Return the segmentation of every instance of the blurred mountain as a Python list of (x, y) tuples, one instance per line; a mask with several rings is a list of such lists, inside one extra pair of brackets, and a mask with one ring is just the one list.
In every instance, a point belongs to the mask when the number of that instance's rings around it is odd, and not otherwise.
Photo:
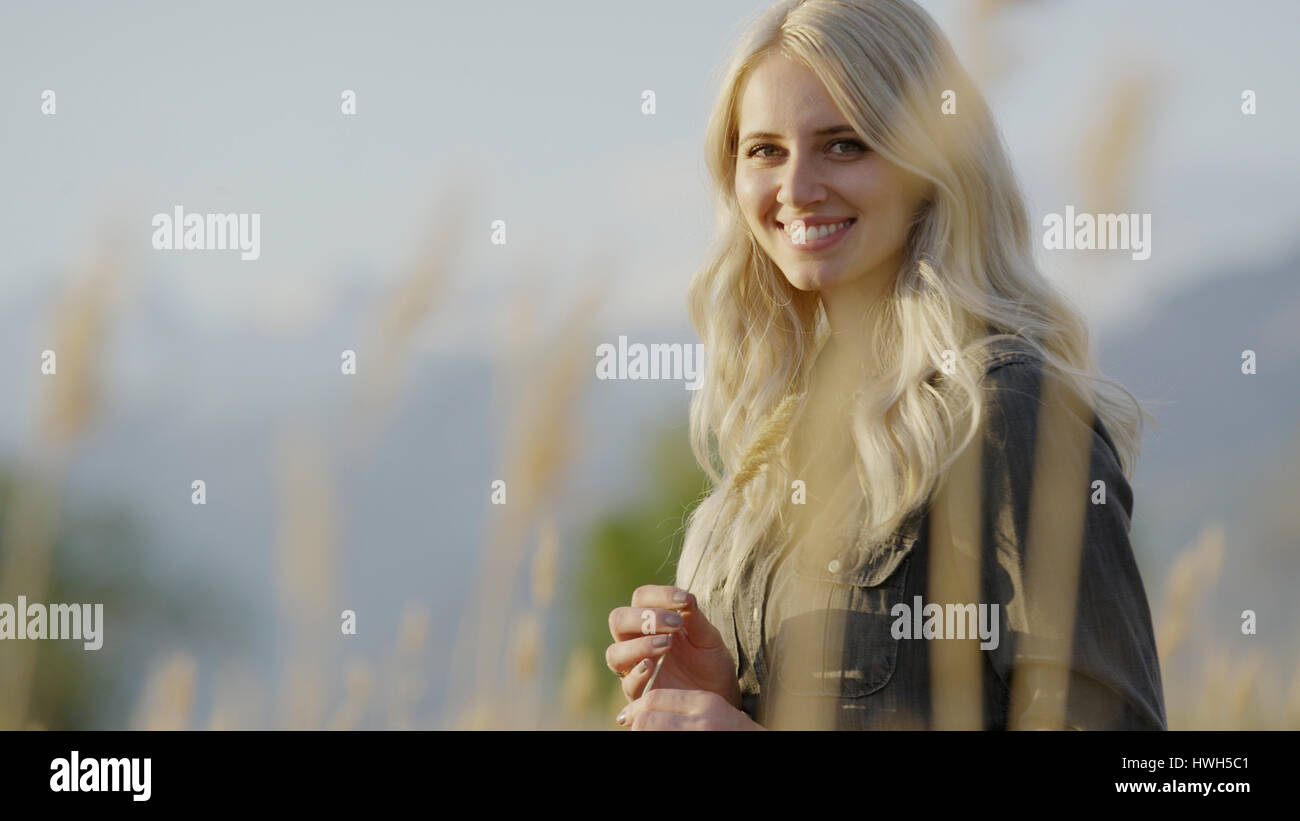
[[(1300, 534), (1269, 535), (1267, 510), (1293, 507), (1299, 489), (1292, 483), (1289, 497), (1269, 501), (1286, 487), (1281, 481), (1300, 444), (1300, 253), (1300, 247), (1265, 269), (1208, 277), (1160, 302), (1157, 310), (1125, 329), (1100, 339), (1102, 369), (1144, 401), (1157, 418), (1157, 426), (1147, 431), (1135, 481), (1134, 533), (1145, 565), (1162, 577), (1175, 551), (1189, 543), (1208, 520), (1224, 521), (1233, 558), (1225, 572), (1224, 589), (1249, 596), (1259, 571), (1287, 565), (1293, 579), (1300, 570)], [(1257, 373), (1242, 374), (1242, 352), (1255, 351)], [(1273, 577), (1279, 588), (1284, 577)]]

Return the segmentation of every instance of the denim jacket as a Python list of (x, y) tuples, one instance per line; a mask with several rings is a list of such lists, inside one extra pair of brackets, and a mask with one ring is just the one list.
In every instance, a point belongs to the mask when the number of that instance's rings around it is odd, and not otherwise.
[[(940, 638), (898, 637), (907, 621), (921, 625), (916, 610), (935, 599), (931, 571), (945, 554), (932, 546), (935, 524), (931, 501), (911, 515), (887, 543), (871, 545), (853, 532), (829, 550), (807, 550), (792, 537), (784, 549), (764, 551), (744, 568), (736, 603), (704, 605), (704, 614), (720, 629), (736, 662), (744, 712), (760, 724), (775, 728), (920, 729), (952, 726), (989, 729), (1034, 728), (1038, 712), (1057, 717), (1042, 726), (1072, 729), (1166, 729), (1165, 705), (1150, 610), (1128, 536), (1134, 496), (1121, 471), (1113, 441), (1094, 413), (1066, 417), (1079, 444), (1080, 487), (1077, 506), (1043, 504), (1046, 523), (1079, 522), (1082, 538), (1076, 538), (1077, 584), (1071, 641), (1062, 645), (1064, 629), (1053, 631), (1044, 614), (1069, 583), (1035, 597), (1035, 570), (1072, 565), (1029, 545), (1070, 539), (1032, 537), (1030, 517), (1043, 373), (1041, 358), (1024, 343), (999, 341), (986, 365), (986, 406), (978, 471), (979, 505), (969, 527), (948, 527), (968, 558), (967, 604), (997, 605), (997, 641), (965, 641), (967, 656), (950, 655), (954, 642)], [(956, 661), (957, 678), (935, 676), (935, 652), (946, 652)], [(946, 699), (966, 705), (956, 722)], [(1097, 480), (1104, 482), (1104, 500), (1098, 503)], [(1035, 549), (1046, 559), (1033, 564)]]

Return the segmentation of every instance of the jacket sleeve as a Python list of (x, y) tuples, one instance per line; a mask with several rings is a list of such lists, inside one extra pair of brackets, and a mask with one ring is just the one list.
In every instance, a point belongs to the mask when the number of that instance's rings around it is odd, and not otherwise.
[[(1150, 609), (1128, 535), (1134, 495), (1120, 468), (1113, 442), (1097, 415), (1080, 402), (1057, 402), (1056, 379), (1046, 392), (1041, 361), (1035, 358), (1010, 362), (989, 371), (982, 470), (984, 534), (981, 576), (985, 601), (998, 603), (1004, 620), (1002, 641), (986, 657), (1006, 698), (1004, 717), (1008, 728), (1119, 729), (1166, 729), (1164, 698)], [(1074, 597), (1072, 632), (1066, 624), (1071, 591)]]

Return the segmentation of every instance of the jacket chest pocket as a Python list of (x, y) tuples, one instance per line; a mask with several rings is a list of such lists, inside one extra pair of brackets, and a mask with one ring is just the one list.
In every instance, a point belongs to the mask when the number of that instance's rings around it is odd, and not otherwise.
[(889, 544), (865, 548), (855, 546), (832, 557), (809, 552), (795, 556), (782, 590), (782, 618), (773, 641), (773, 665), (780, 688), (794, 695), (860, 698), (882, 689), (892, 677), (897, 663), (898, 644), (891, 634), (893, 607), (904, 601), (915, 532), (899, 532)]

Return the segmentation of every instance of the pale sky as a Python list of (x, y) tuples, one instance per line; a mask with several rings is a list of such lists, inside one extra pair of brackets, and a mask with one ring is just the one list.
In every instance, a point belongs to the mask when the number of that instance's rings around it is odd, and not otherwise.
[[(466, 174), (476, 197), (464, 205), (468, 229), (443, 311), (424, 328), (427, 349), (480, 348), (501, 331), (501, 302), (524, 281), (561, 303), (591, 271), (581, 265), (595, 247), (612, 253), (611, 289), (601, 321), (612, 334), (648, 326), (682, 327), (685, 286), (703, 257), (711, 225), (700, 146), (716, 68), (741, 20), (768, 4), (749, 0), (666, 0), (657, 3), (555, 2), (359, 3), (6, 3), (0, 14), (0, 174), (7, 194), (0, 204), (0, 301), (55, 284), (90, 253), (96, 224), (120, 224), (138, 284), (163, 293), (181, 325), (252, 323), (294, 332), (348, 308), (350, 284), (396, 277), (423, 248), (436, 191), (458, 171)], [(1167, 289), (1214, 271), (1232, 272), (1279, 253), (1300, 226), (1300, 159), (1293, 148), (1300, 121), (1295, 95), (1300, 4), (1289, 2), (1204, 3), (1099, 1), (1010, 3), (988, 28), (1002, 72), (977, 61), (965, 16), (974, 4), (926, 0), (993, 103), (1036, 221), (1075, 202), (1081, 186), (1084, 132), (1104, 112), (1112, 84), (1129, 66), (1151, 75), (1155, 94), (1143, 114), (1130, 210), (1153, 213), (1153, 257), (1140, 263), (1119, 252), (1100, 260), (1049, 254), (1045, 266), (1097, 323), (1124, 321), (1150, 308)], [(180, 204), (193, 211), (262, 213), (262, 257), (255, 264), (221, 253), (169, 254), (150, 249), (150, 217)], [(338, 111), (343, 88), (358, 92), (358, 115), (348, 118)], [(1238, 109), (1243, 88), (1257, 92), (1259, 114), (1246, 118)], [(507, 220), (508, 246), (488, 244), (493, 219)], [(41, 91), (56, 90), (58, 114), (40, 114)], [(640, 114), (641, 90), (657, 92), (657, 114)]]

